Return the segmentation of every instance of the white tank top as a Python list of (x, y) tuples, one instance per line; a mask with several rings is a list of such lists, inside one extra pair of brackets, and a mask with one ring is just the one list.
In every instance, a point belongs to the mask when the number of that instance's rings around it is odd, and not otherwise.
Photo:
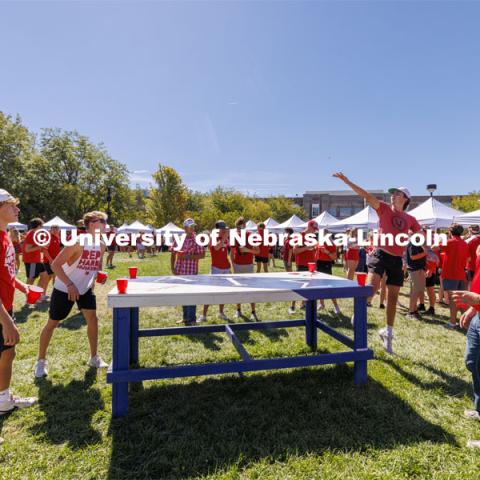
[[(81, 296), (90, 289), (94, 281), (96, 274), (100, 267), (101, 251), (100, 243), (99, 245), (84, 246), (82, 254), (75, 262), (70, 265), (66, 263), (62, 265), (64, 271), (77, 288)], [(53, 287), (63, 292), (68, 293), (68, 288), (57, 276)]]

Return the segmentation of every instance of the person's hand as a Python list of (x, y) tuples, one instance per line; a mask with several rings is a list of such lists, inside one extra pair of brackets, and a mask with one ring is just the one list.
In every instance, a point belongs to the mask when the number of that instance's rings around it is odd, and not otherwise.
[(346, 183), (350, 182), (349, 181), (349, 179), (341, 172), (337, 172), (332, 175), (332, 176), (341, 180)]
[(13, 346), (19, 343), (20, 339), (19, 332), (14, 322), (11, 319), (2, 324), (2, 332), (4, 339), (4, 344), (7, 346)]
[(71, 301), (76, 301), (79, 299), (80, 295), (78, 290), (76, 286), (72, 283), (67, 287), (68, 289), (68, 299)]
[(466, 330), (469, 326), (472, 319), (475, 315), (475, 310), (471, 309), (469, 309), (461, 315), (460, 320), (460, 326), (461, 328)]
[(453, 291), (452, 293), (452, 297), (455, 303), (464, 303), (468, 305), (472, 306), (480, 304), (480, 294), (472, 293), (474, 292), (462, 291)]

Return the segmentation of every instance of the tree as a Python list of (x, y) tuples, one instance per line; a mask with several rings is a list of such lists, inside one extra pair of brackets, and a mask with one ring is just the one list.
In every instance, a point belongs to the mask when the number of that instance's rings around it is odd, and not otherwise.
[(150, 192), (150, 197), (147, 207), (148, 214), (155, 225), (162, 226), (169, 222), (180, 222), (184, 220), (187, 205), (188, 193), (186, 188), (178, 172), (173, 168), (159, 163), (157, 171), (153, 175), (153, 179), (157, 185)]
[(288, 219), (293, 215), (297, 215), (301, 218), (305, 218), (305, 212), (303, 208), (284, 196), (280, 196), (267, 199), (266, 201), (270, 206), (272, 210), (271, 216), (280, 223)]
[(480, 191), (474, 191), (462, 197), (454, 197), (452, 203), (452, 207), (459, 210), (466, 212), (474, 211), (480, 209)]

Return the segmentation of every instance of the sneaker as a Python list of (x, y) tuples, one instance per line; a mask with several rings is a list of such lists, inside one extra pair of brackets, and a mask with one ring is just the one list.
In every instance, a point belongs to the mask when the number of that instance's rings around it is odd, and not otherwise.
[(325, 309), (325, 305), (323, 305), (320, 303), (319, 302), (317, 309), (319, 311), (323, 310)]
[(381, 309), (385, 309), (385, 305), (382, 303), (380, 303), (379, 308)]
[(250, 320), (253, 321), (258, 322), (259, 320), (255, 311), (253, 312), (252, 312), (250, 316)]
[(240, 319), (242, 315), (241, 310), (236, 310), (234, 317), (237, 319)]
[(306, 308), (305, 304), (302, 304), (300, 307), (301, 310), (306, 310)]
[(95, 368), (107, 368), (108, 366), (108, 364), (102, 360), (100, 356), (98, 354), (93, 357), (92, 356), (88, 362), (88, 364), (89, 366)]
[(41, 295), (38, 301), (39, 302), (48, 302), (50, 299), (49, 295), (48, 295), (44, 294), (46, 295)]
[(351, 320), (351, 325), (354, 326), (354, 315), (352, 315)]
[(334, 308), (337, 315), (340, 315), (342, 313), (340, 307), (338, 305), (334, 305)]
[(480, 421), (480, 412), (479, 412), (476, 410), (472, 410), (466, 409), (464, 412), (464, 417), (471, 420), (476, 420)]
[(467, 443), (467, 447), (470, 448), (480, 448), (480, 440), (469, 440)]
[(423, 304), (419, 304), (417, 308), (417, 311), (420, 312), (425, 312), (426, 310), (425, 305)]
[(219, 312), (218, 314), (218, 318), (224, 321), (228, 321), (228, 317), (226, 316), (224, 312)]
[(435, 315), (435, 311), (434, 307), (429, 307), (425, 312), (426, 315)]
[(48, 375), (47, 364), (47, 360), (43, 359), (39, 359), (35, 364), (34, 369), (34, 375), (36, 378), (40, 378), (44, 377)]
[(405, 315), (406, 318), (412, 320), (417, 320), (421, 319), (421, 317), (418, 312), (414, 311), (416, 312), (410, 312)]
[(383, 342), (384, 349), (385, 349), (387, 353), (392, 354), (393, 354), (393, 347), (392, 343), (393, 339), (393, 334), (388, 332), (387, 328), (385, 328), (378, 331), (380, 337)]
[(11, 395), (9, 399), (0, 403), (0, 416), (8, 413), (14, 411), (12, 410), (27, 408), (32, 406), (38, 402), (38, 399), (35, 397), (19, 397)]
[(199, 323), (206, 322), (207, 318), (205, 315), (201, 315), (198, 319), (198, 321)]
[(291, 307), (289, 307), (288, 311), (289, 315), (291, 315), (295, 314), (295, 308)]
[(444, 326), (444, 328), (451, 330), (456, 330), (458, 328), (458, 324), (457, 323), (453, 324), (449, 322), (448, 322), (442, 326)]

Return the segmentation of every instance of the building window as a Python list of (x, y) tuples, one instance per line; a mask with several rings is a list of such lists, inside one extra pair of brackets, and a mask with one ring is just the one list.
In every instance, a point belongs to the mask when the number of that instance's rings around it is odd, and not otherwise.
[(345, 218), (350, 216), (352, 211), (352, 208), (350, 207), (340, 207), (339, 210), (339, 215), (341, 218)]
[(318, 204), (312, 204), (311, 211), (311, 217), (314, 218), (320, 215), (320, 205)]
[(339, 216), (338, 215), (337, 212), (337, 208), (335, 207), (331, 208), (328, 208), (327, 211), (329, 214), (335, 217)]

